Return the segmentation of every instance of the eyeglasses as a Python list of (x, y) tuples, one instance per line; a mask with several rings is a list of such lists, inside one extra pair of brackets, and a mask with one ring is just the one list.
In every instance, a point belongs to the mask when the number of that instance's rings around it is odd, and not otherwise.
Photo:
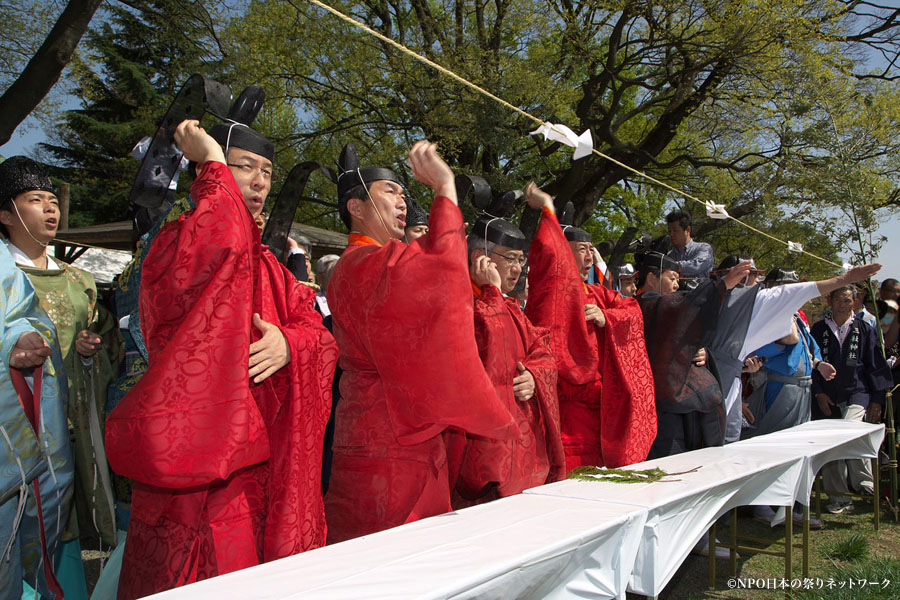
[(239, 170), (243, 176), (250, 178), (254, 178), (259, 174), (261, 174), (264, 180), (269, 181), (271, 180), (273, 172), (271, 168), (263, 168), (248, 164), (238, 164), (226, 163), (227, 166), (235, 168)]
[(523, 268), (527, 263), (527, 257), (523, 255), (502, 255), (495, 251), (490, 254), (496, 255), (504, 259), (508, 266), (513, 266), (517, 265)]

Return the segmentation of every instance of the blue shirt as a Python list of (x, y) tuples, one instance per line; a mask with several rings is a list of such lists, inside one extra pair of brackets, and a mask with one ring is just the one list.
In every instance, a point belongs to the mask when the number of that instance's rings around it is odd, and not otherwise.
[(680, 251), (676, 248), (671, 249), (667, 256), (680, 264), (681, 270), (680, 274), (685, 277), (709, 277), (709, 274), (713, 267), (714, 263), (713, 251), (709, 244), (691, 240), (686, 245), (684, 249)]
[[(803, 373), (807, 376), (811, 376), (813, 369), (811, 357), (818, 360), (822, 360), (820, 348), (808, 329), (799, 317), (795, 315), (794, 320), (797, 326), (798, 334), (802, 339), (795, 344), (789, 345), (772, 342), (755, 351), (757, 357), (766, 357), (768, 361), (763, 364), (765, 370), (783, 376), (793, 376), (803, 364)], [(771, 407), (784, 383), (775, 381), (767, 381), (766, 386), (765, 400), (767, 409)]]

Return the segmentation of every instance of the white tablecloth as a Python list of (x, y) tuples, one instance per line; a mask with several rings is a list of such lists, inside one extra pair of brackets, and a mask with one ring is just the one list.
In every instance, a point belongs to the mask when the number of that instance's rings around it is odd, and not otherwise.
[(815, 478), (821, 467), (831, 461), (852, 458), (876, 458), (885, 434), (885, 426), (859, 422), (839, 420), (816, 420), (792, 428), (736, 443), (730, 446), (754, 453), (763, 449), (771, 449), (804, 457), (806, 462), (802, 477), (798, 480), (795, 500), (807, 505)]
[(581, 597), (598, 598), (624, 597), (646, 518), (646, 511), (640, 507), (534, 495), (519, 495), (457, 512), (439, 516), (204, 581), (153, 596), (161, 599), (318, 599), (337, 600), (350, 599), (459, 598), (500, 599)]
[(816, 470), (826, 462), (840, 458), (874, 456), (884, 434), (884, 426), (836, 420), (811, 422), (785, 431), (722, 447), (708, 448), (637, 464), (628, 468), (639, 469), (658, 467), (671, 474), (701, 467), (695, 472), (668, 478), (679, 480), (644, 484), (624, 484), (568, 480), (528, 490), (524, 494), (536, 494), (596, 501), (631, 504), (648, 509), (648, 517), (628, 590), (648, 596), (659, 595), (696, 543), (716, 519), (734, 507), (749, 505), (790, 505), (796, 500), (806, 501)]
[(715, 519), (737, 505), (788, 505), (808, 496), (816, 470), (831, 459), (873, 457), (884, 435), (884, 427), (838, 420), (812, 422), (791, 429), (718, 448), (709, 448), (634, 465), (635, 469), (658, 466), (671, 474), (700, 467), (697, 471), (650, 484), (621, 484), (569, 480), (527, 490), (524, 494), (410, 524), (190, 585), (154, 596), (160, 599), (335, 599), (474, 598), (483, 599), (624, 597), (625, 589), (649, 596), (659, 595), (697, 541)]
[(649, 510), (643, 537), (628, 590), (650, 596), (658, 595), (713, 521), (733, 507), (751, 504), (768, 504), (786, 497), (793, 498), (796, 480), (801, 476), (803, 465), (801, 460), (773, 450), (744, 453), (732, 451), (729, 447), (717, 447), (681, 454), (634, 465), (634, 469), (658, 467), (669, 473), (681, 472), (700, 467), (696, 472), (675, 476), (666, 481), (642, 484), (626, 484), (569, 480), (529, 490), (525, 494), (538, 494), (595, 501), (599, 504), (610, 502), (633, 504)]

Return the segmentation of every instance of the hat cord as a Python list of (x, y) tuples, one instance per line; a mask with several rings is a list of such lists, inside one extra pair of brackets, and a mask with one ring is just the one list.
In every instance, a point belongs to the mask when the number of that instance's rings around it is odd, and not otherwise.
[(20, 214), (17, 206), (15, 201), (11, 202), (13, 206), (17, 215), (25, 230), (32, 239), (46, 249), (49, 245), (49, 242), (42, 242), (36, 238), (30, 231), (28, 227), (25, 223)]
[(360, 181), (366, 192), (367, 197), (370, 201), (370, 203), (382, 226), (387, 235), (389, 241), (390, 240), (398, 239), (393, 236), (385, 223), (370, 194), (369, 189), (361, 175), (360, 168), (357, 167), (356, 171)]
[(233, 128), (238, 125), (244, 125), (236, 121), (229, 119), (225, 120), (230, 122), (227, 135), (226, 137), (225, 152), (226, 163), (227, 159), (228, 152), (230, 148), (230, 139)]
[(488, 249), (487, 250), (488, 241), (487, 237), (489, 228), (492, 223), (497, 220), (502, 220), (501, 217), (497, 217), (485, 211), (481, 214), (491, 217), (491, 220), (485, 224), (484, 233), (484, 254), (486, 257), (489, 256)]

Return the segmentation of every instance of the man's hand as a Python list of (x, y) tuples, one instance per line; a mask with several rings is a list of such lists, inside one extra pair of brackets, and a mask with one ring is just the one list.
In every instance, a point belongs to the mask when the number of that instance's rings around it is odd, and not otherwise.
[(750, 272), (752, 263), (749, 261), (743, 261), (730, 269), (723, 279), (727, 289), (732, 289), (732, 288), (746, 279)]
[(188, 160), (201, 164), (212, 161), (227, 163), (221, 146), (199, 125), (199, 121), (190, 119), (181, 122), (176, 128), (174, 136), (177, 146)]
[(882, 265), (878, 263), (874, 263), (865, 265), (853, 267), (843, 274), (830, 279), (816, 282), (817, 288), (820, 295), (827, 295), (840, 287), (868, 279), (875, 274), (881, 269)]
[(525, 367), (522, 362), (518, 362), (517, 369), (520, 374), (513, 379), (513, 390), (515, 398), (519, 401), (526, 401), (533, 397), (536, 388), (533, 376)]
[(252, 324), (263, 334), (262, 338), (249, 346), (249, 377), (253, 379), (254, 383), (260, 383), (290, 362), (290, 351), (285, 337), (281, 331), (276, 325), (263, 321), (258, 313), (253, 313)]
[(584, 309), (586, 322), (594, 321), (595, 326), (602, 328), (605, 327), (606, 321), (604, 313), (598, 306), (591, 304), (586, 304)]
[(443, 159), (436, 152), (437, 145), (426, 140), (419, 140), (410, 150), (408, 159), (415, 179), (427, 185), (434, 191), (436, 196), (443, 196), (449, 198), (454, 204), (458, 204), (455, 185), (455, 180), (453, 172)]
[(545, 206), (554, 212), (554, 207), (552, 199), (550, 195), (542, 191), (534, 182), (530, 182), (526, 187), (524, 192), (528, 206), (534, 209), (540, 209)]
[(75, 349), (80, 355), (86, 358), (91, 358), (98, 352), (101, 346), (101, 338), (97, 335), (88, 330), (82, 330), (77, 334), (75, 342)]
[(835, 405), (828, 395), (824, 393), (819, 393), (816, 397), (819, 407), (822, 413), (827, 417), (831, 416), (831, 407)]
[(882, 413), (882, 405), (874, 402), (870, 402), (866, 412), (866, 420), (870, 423), (876, 424), (881, 421)]
[(755, 422), (755, 418), (751, 409), (749, 403), (742, 401), (742, 416), (746, 419), (748, 423), (752, 424)]
[(763, 362), (759, 357), (755, 356), (751, 356), (746, 358), (742, 369), (742, 373), (756, 373), (762, 366)]
[(692, 359), (692, 363), (698, 367), (702, 367), (706, 366), (707, 362), (707, 353), (706, 349), (701, 347), (696, 353)]
[(819, 372), (825, 381), (829, 381), (833, 380), (836, 375), (836, 368), (828, 362), (823, 361), (819, 361), (816, 368)]
[(874, 263), (870, 264), (852, 267), (845, 273), (837, 278), (841, 281), (841, 285), (847, 285), (868, 279), (877, 273), (881, 269), (882, 265), (879, 263)]
[(486, 256), (482, 255), (475, 259), (470, 267), (470, 275), (476, 286), (480, 287), (490, 284), (500, 289), (501, 279), (496, 264)]
[(19, 336), (17, 341), (10, 354), (9, 361), (10, 367), (18, 369), (30, 369), (40, 366), (51, 353), (51, 349), (42, 336), (34, 331), (29, 331)]

